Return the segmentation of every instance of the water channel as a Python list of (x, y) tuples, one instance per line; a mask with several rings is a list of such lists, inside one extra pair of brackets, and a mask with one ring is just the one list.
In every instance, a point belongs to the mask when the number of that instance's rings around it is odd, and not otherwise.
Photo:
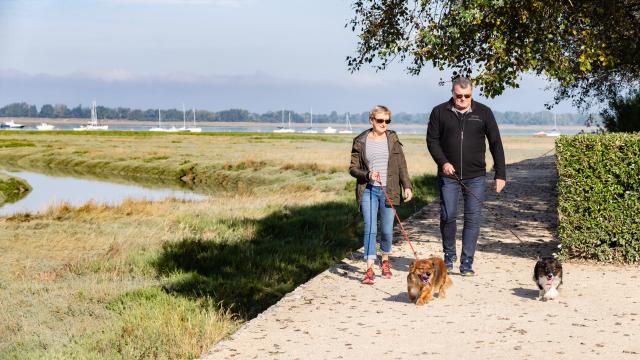
[(24, 179), (30, 184), (33, 190), (25, 197), (14, 203), (6, 204), (0, 207), (0, 216), (6, 216), (21, 212), (27, 212), (34, 213), (46, 210), (48, 206), (65, 202), (75, 206), (79, 206), (91, 201), (101, 204), (117, 205), (127, 198), (133, 199), (160, 200), (172, 197), (179, 199), (193, 200), (197, 201), (206, 199), (206, 196), (189, 191), (164, 188), (152, 188), (131, 184), (121, 184), (100, 180), (86, 179), (69, 176), (54, 176), (25, 171), (8, 171), (0, 168), (6, 174)]

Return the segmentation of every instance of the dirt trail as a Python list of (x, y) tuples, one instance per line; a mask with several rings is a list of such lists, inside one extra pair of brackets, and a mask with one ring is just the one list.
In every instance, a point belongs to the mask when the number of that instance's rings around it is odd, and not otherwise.
[[(374, 286), (360, 285), (363, 268), (362, 253), (358, 252), (299, 287), (256, 318), (248, 322), (230, 338), (215, 345), (202, 359), (355, 359), (367, 357), (382, 359), (438, 358), (498, 359), (587, 358), (640, 359), (640, 266), (609, 266), (564, 263), (565, 281), (558, 300), (544, 302), (536, 300), (538, 291), (531, 278), (537, 251), (547, 255), (555, 250), (554, 232), (557, 224), (555, 192), (556, 176), (553, 156), (524, 161), (507, 167), (509, 181), (504, 192), (498, 195), (488, 185), (483, 224), (474, 266), (478, 276), (468, 278), (453, 274), (453, 286), (448, 290), (446, 299), (437, 299), (421, 307), (408, 302), (406, 291), (406, 274), (413, 255), (405, 242), (395, 246), (395, 255), (392, 259), (393, 279), (378, 279)], [(438, 225), (438, 204), (432, 203), (404, 223), (420, 257), (441, 253)], [(515, 238), (508, 229), (513, 230), (524, 243)]]

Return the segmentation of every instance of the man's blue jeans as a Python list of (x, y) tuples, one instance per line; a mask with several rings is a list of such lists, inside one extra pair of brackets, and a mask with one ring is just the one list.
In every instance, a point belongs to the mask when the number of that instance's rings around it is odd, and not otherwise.
[[(444, 254), (450, 258), (454, 258), (456, 253), (455, 241), (456, 231), (456, 222), (460, 192), (462, 191), (464, 203), (464, 223), (462, 237), (462, 245), (461, 264), (472, 264), (476, 248), (480, 227), (482, 202), (484, 199), (486, 176), (481, 176), (462, 180), (465, 186), (463, 188), (457, 180), (443, 176), (439, 176), (438, 181), (440, 197), (440, 227), (443, 245)], [(469, 194), (469, 191), (476, 195)]]
[(376, 245), (378, 212), (380, 214), (381, 232), (380, 249), (383, 254), (390, 254), (392, 249), (394, 215), (394, 211), (387, 202), (381, 187), (368, 184), (363, 194), (361, 205), (361, 210), (364, 220), (364, 260), (376, 259)]

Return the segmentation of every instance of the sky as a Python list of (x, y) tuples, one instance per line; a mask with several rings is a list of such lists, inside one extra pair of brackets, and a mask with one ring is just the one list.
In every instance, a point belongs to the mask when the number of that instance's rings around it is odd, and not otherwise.
[[(449, 99), (451, 89), (437, 85), (448, 73), (429, 68), (418, 76), (407, 75), (402, 64), (394, 64), (380, 73), (368, 67), (354, 74), (348, 71), (345, 59), (355, 51), (358, 36), (344, 26), (352, 16), (352, 0), (0, 0), (0, 106), (19, 101), (37, 105), (58, 103), (87, 106), (95, 99), (100, 106), (142, 108), (181, 108), (183, 102), (186, 106), (213, 111), (238, 108), (260, 113), (285, 109), (303, 112), (312, 110), (317, 113), (366, 111), (377, 104), (388, 105), (394, 112), (427, 113), (434, 106)], [(509, 90), (495, 99), (485, 99), (476, 93), (476, 99), (499, 111), (535, 112), (544, 110), (544, 104), (552, 101), (553, 93), (545, 89), (549, 84), (542, 78), (526, 75), (521, 78), (520, 88)], [(552, 110), (559, 113), (576, 112), (570, 104), (564, 102)]]

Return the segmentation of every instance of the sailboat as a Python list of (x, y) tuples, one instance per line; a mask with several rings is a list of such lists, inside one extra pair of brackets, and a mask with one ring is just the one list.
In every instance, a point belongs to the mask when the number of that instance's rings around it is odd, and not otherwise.
[(95, 99), (92, 103), (91, 114), (91, 118), (89, 122), (85, 125), (82, 125), (78, 128), (73, 128), (74, 131), (81, 131), (104, 130), (108, 130), (108, 125), (99, 125), (97, 118), (96, 100), (95, 102)]
[(353, 130), (350, 122), (349, 113), (346, 113), (346, 129), (344, 130), (340, 130), (339, 133), (342, 134), (352, 134), (353, 132)]
[(158, 110), (158, 127), (153, 127), (149, 129), (149, 131), (156, 132), (164, 132), (167, 130), (161, 127), (161, 112), (159, 108)]
[(285, 132), (284, 116), (284, 109), (282, 109), (281, 114), (281, 126), (280, 126), (276, 129), (272, 131), (275, 133), (281, 133)]
[(44, 122), (39, 125), (36, 126), (36, 129), (41, 131), (45, 131), (52, 130), (56, 127), (54, 125), (48, 124), (45, 122)]
[(183, 113), (183, 127), (179, 128), (178, 131), (189, 131), (186, 126), (186, 113), (184, 103), (182, 103)]
[(14, 120), (11, 120), (4, 123), (6, 128), (7, 127), (13, 129), (24, 128), (24, 125), (20, 124), (14, 122)]
[(313, 129), (313, 112), (311, 108), (310, 117), (310, 127), (305, 130), (301, 131), (303, 132), (301, 133), (312, 134), (318, 133), (318, 131)]
[(554, 120), (554, 127), (551, 131), (546, 133), (546, 136), (551, 137), (556, 137), (561, 135), (560, 131), (557, 128), (556, 114), (554, 112), (553, 116)]
[(291, 128), (291, 112), (288, 113), (289, 122), (288, 123), (288, 127), (285, 128), (284, 125), (284, 108), (282, 111), (282, 125), (273, 131), (275, 133), (293, 133), (296, 131), (295, 130)]
[(196, 127), (196, 117), (195, 108), (192, 109), (193, 115), (193, 126), (188, 128), (189, 131), (194, 133), (198, 133), (202, 132), (202, 128), (198, 127)]

